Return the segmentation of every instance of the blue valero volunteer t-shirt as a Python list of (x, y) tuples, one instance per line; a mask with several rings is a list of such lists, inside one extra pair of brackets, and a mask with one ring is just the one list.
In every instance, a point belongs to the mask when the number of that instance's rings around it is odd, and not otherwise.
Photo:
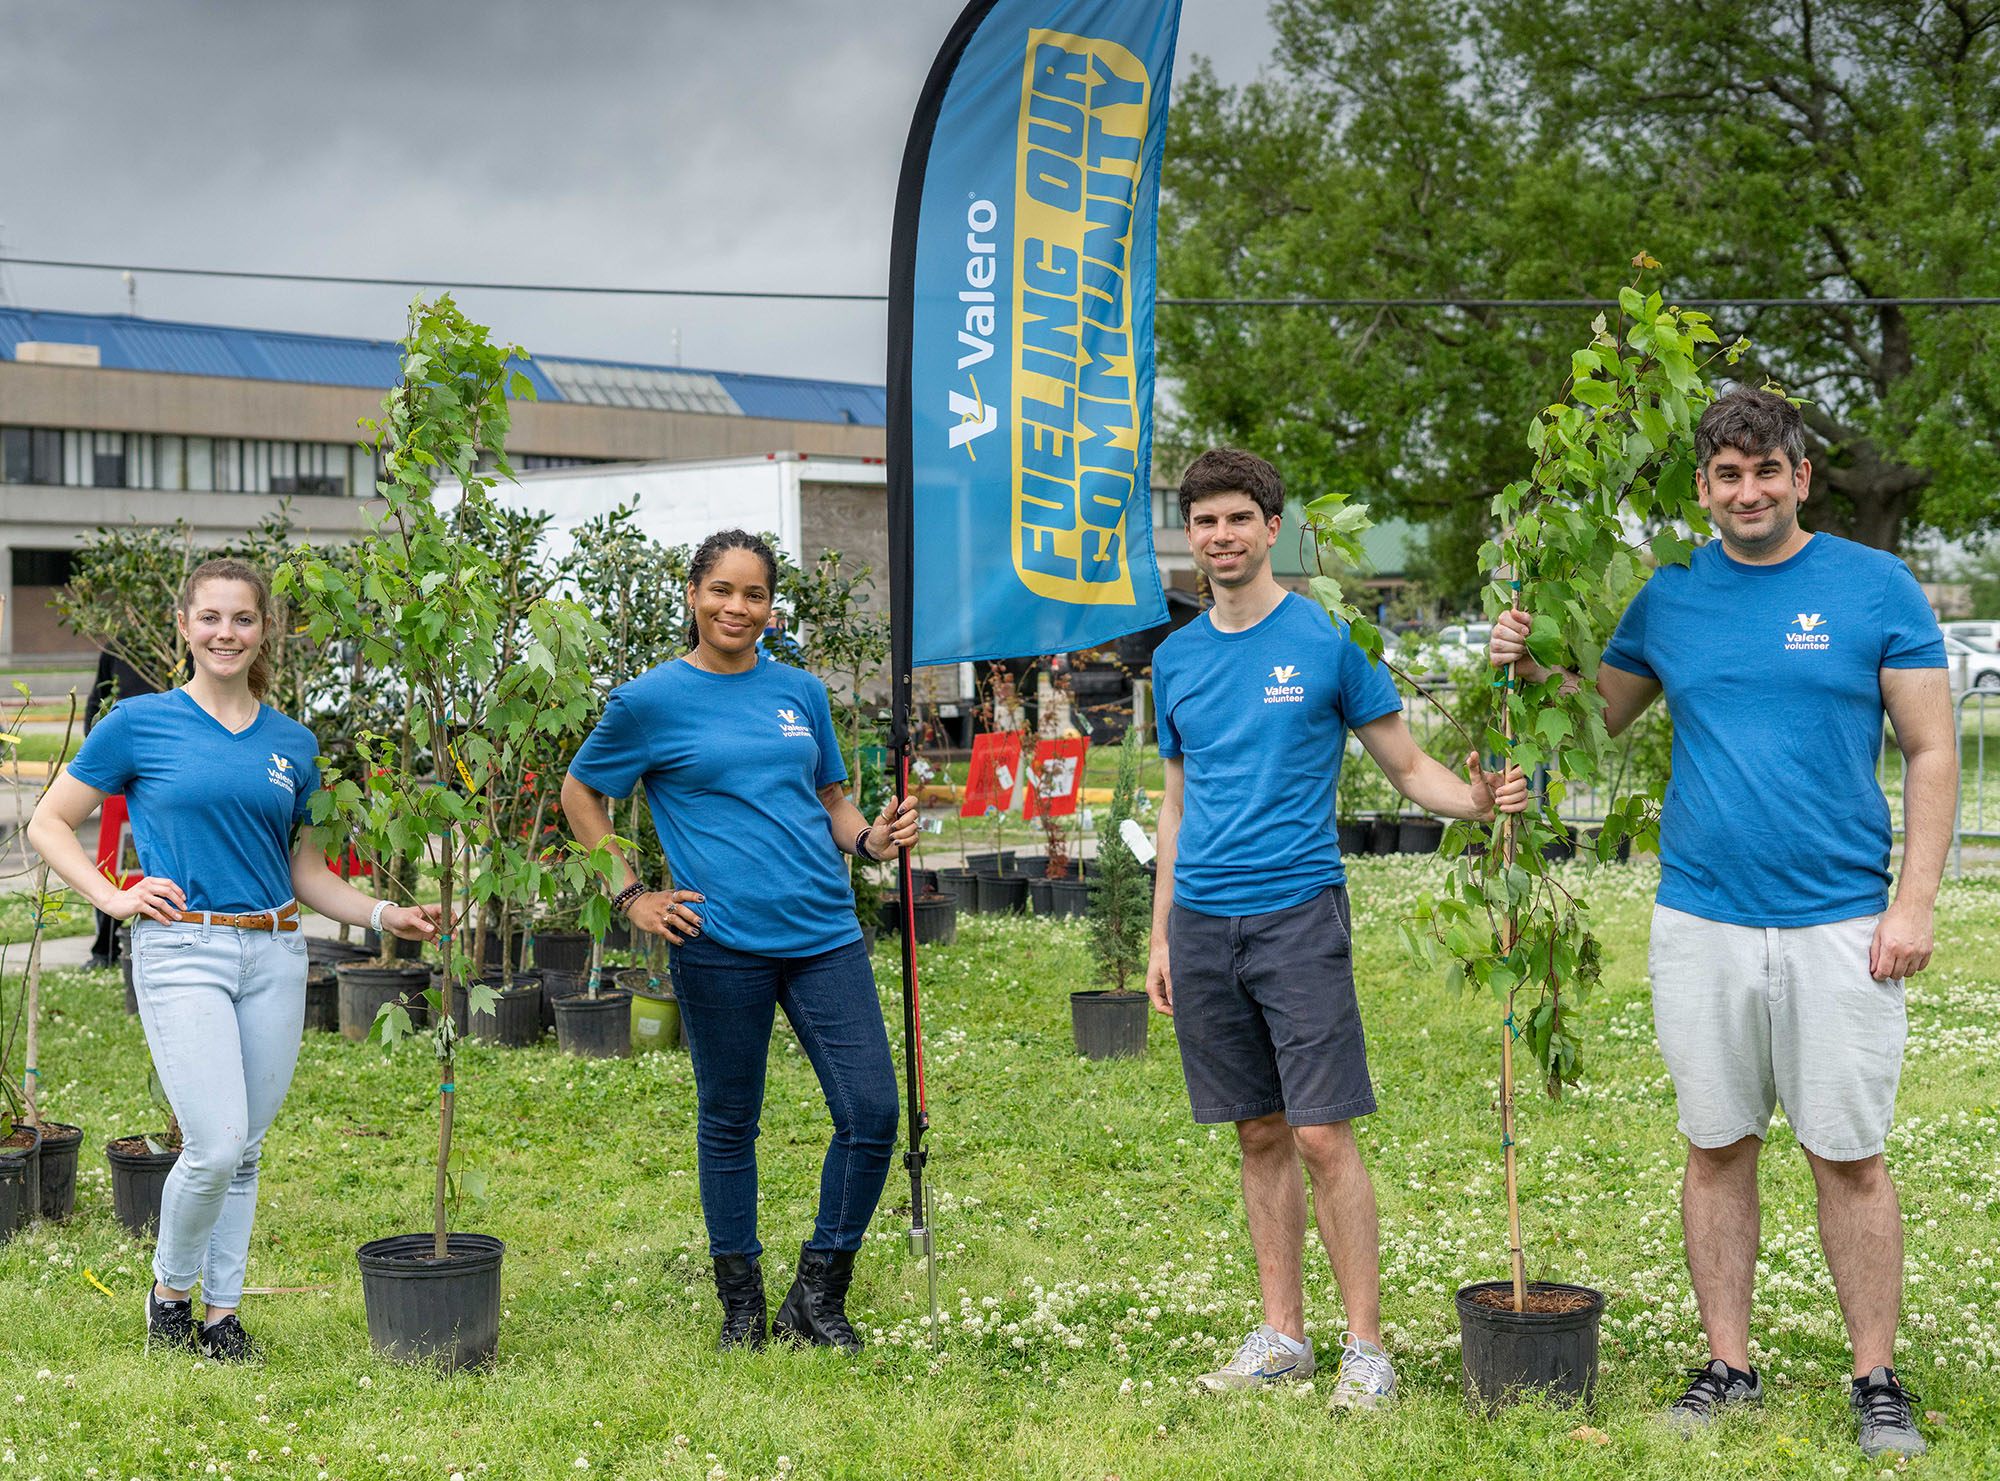
[(568, 773), (600, 794), (621, 799), (642, 785), (676, 887), (700, 892), (704, 936), (730, 949), (778, 958), (817, 955), (861, 938), (845, 865), (817, 790), (846, 779), (824, 684), (812, 674), (760, 655), (754, 668), (739, 674), (715, 674), (676, 658), (613, 690), (601, 719), (570, 765)]
[(1671, 776), (1661, 826), (1661, 904), (1705, 919), (1762, 927), (1798, 927), (1874, 914), (1886, 908), (1892, 834), (1889, 808), (1873, 771), (1884, 720), (1879, 670), (1946, 666), (1939, 627), (1909, 567), (1892, 554), (1817, 532), (1798, 553), (1774, 565), (1749, 565), (1730, 558), (1718, 539), (1696, 550), (1689, 565), (1657, 569), (1628, 608), (1602, 658), (1607, 665), (1660, 682), (1674, 727)]
[(293, 898), (290, 858), (292, 826), (309, 820), (309, 799), (319, 786), (316, 740), (308, 728), (265, 704), (247, 729), (233, 734), (182, 689), (123, 698), (95, 724), (68, 768), (69, 775), (107, 794), (126, 796), (136, 850), (144, 873), (177, 883), (191, 911), (248, 914), (275, 909)]
[(1266, 913), (1298, 905), (1346, 879), (1337, 841), (1335, 794), (1348, 730), (1401, 710), (1402, 702), (1386, 668), (1375, 666), (1321, 607), (1289, 593), (1267, 617), (1242, 632), (1220, 631), (1206, 612), (1167, 638), (1154, 654), (1153, 673), (1160, 754), (1183, 759), (1183, 810), (1174, 869), (1174, 900), (1184, 909), (1221, 918)]

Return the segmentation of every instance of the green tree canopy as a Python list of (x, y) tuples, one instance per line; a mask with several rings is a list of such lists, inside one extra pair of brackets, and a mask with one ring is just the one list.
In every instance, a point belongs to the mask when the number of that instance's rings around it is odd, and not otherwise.
[[(1665, 262), (1668, 303), (1722, 297), (1966, 296), (2000, 294), (2000, 9), (1991, 5), (1735, 0), (1694, 10), (1613, 0), (1481, 0), (1446, 8), (1405, 0), (1276, 0), (1277, 52), (1262, 81), (1232, 90), (1194, 67), (1173, 112), (1162, 207), (1162, 292), (1193, 297), (1612, 297), (1640, 248)], [(1180, 441), (1240, 441), (1272, 455), (1303, 496), (1345, 490), (1431, 525), (1433, 561), (1456, 589), (1469, 592), (1492, 498), (1522, 467), (1520, 417), (1555, 394), (1589, 312), (1472, 309), (1168, 309), (1158, 319), (1161, 360), (1176, 389)], [(1722, 340), (1752, 339), (1738, 376), (1804, 396), (1816, 476), (1808, 523), (1891, 549), (1914, 524), (1957, 534), (1994, 525), (2000, 459), (1993, 442), (2000, 374), (1990, 350), (2000, 309), (1719, 309)]]

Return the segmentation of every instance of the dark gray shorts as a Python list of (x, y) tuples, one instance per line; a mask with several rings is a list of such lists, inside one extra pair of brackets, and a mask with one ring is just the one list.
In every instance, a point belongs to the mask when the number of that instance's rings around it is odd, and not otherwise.
[(1283, 1110), (1289, 1125), (1335, 1124), (1376, 1109), (1353, 979), (1348, 901), (1343, 887), (1333, 885), (1299, 906), (1267, 914), (1225, 918), (1204, 915), (1173, 905), (1169, 921), (1169, 955), (1175, 1027), (1195, 1121), (1210, 1124), (1256, 1119)]

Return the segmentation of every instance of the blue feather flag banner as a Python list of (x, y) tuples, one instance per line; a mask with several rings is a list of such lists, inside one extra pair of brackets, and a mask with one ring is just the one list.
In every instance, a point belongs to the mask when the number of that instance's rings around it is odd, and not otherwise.
[(1179, 0), (975, 0), (959, 17), (925, 84), (903, 164), (894, 229), (890, 301), (888, 467), (895, 667), (1074, 651), (1167, 621), (1153, 545), (1150, 484), (1157, 203)]

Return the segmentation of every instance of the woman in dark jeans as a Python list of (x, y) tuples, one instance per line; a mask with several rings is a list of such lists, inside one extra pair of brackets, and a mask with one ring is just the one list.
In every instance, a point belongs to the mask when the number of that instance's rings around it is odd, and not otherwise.
[(841, 852), (887, 860), (917, 836), (914, 802), (891, 800), (872, 824), (850, 802), (825, 686), (814, 676), (759, 653), (777, 582), (776, 560), (766, 543), (738, 529), (712, 535), (695, 553), (688, 596), (694, 618), (691, 651), (614, 690), (601, 720), (570, 765), (561, 800), (575, 838), (591, 848), (612, 831), (605, 802), (643, 786), (676, 889), (652, 890), (621, 860), (624, 885), (614, 902), (638, 927), (665, 936), (697, 1087), (699, 1185), (723, 1315), (719, 1346), (760, 1346), (768, 1331), (758, 1235), (756, 1145), (774, 1008), (782, 1006), (821, 1082), (835, 1130), (822, 1169), (818, 1222), (801, 1251), (797, 1274), (773, 1324), (779, 1337), (855, 1351), (861, 1346), (844, 1311), (854, 1260), (884, 1185), (898, 1130), (898, 1095), (885, 1027)]

